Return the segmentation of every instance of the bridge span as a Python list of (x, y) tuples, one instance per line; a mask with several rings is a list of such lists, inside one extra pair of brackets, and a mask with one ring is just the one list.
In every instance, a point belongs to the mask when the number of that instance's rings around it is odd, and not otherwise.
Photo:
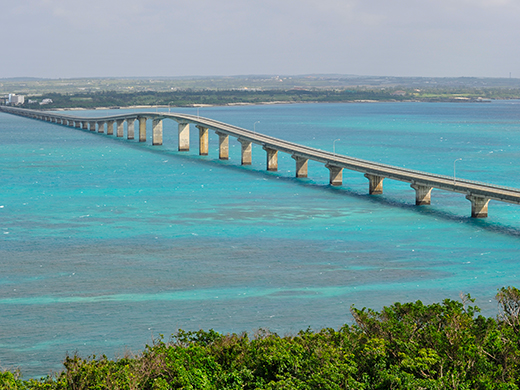
[(178, 123), (178, 151), (190, 151), (190, 124), (195, 126), (199, 131), (199, 155), (208, 155), (209, 130), (215, 131), (219, 138), (219, 158), (226, 161), (229, 157), (229, 136), (235, 137), (241, 145), (241, 165), (250, 165), (252, 161), (252, 143), (261, 145), (266, 153), (266, 167), (268, 171), (278, 171), (278, 151), (290, 154), (295, 161), (297, 178), (307, 178), (309, 160), (323, 163), (329, 171), (329, 182), (333, 187), (342, 185), (343, 168), (363, 173), (369, 182), (368, 193), (375, 195), (383, 193), (383, 182), (385, 178), (406, 182), (415, 190), (416, 205), (431, 205), (431, 193), (433, 188), (465, 194), (471, 205), (471, 216), (475, 218), (483, 218), (488, 216), (488, 201), (493, 200), (516, 204), (520, 204), (520, 189), (506, 187), (472, 181), (407, 169), (337, 154), (297, 144), (214, 120), (193, 115), (173, 113), (151, 112), (128, 113), (101, 117), (81, 117), (49, 112), (4, 106), (0, 106), (0, 111), (76, 128), (114, 135), (114, 129), (117, 137), (124, 137), (125, 121), (127, 139), (135, 139), (135, 122), (138, 122), (138, 142), (147, 142), (146, 121), (152, 119), (152, 145), (163, 145), (163, 131), (162, 120), (171, 119)]

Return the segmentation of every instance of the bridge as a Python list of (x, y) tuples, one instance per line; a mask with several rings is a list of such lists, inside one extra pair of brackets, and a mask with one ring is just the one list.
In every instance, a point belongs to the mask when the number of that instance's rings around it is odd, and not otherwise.
[(296, 162), (296, 178), (305, 178), (308, 174), (308, 160), (316, 161), (324, 164), (329, 171), (329, 182), (333, 187), (342, 185), (343, 168), (360, 172), (369, 180), (368, 193), (374, 195), (383, 194), (383, 179), (391, 179), (409, 183), (415, 191), (416, 205), (431, 205), (431, 193), (434, 188), (464, 194), (471, 203), (471, 217), (476, 218), (484, 218), (488, 216), (488, 205), (490, 200), (520, 204), (520, 189), (511, 188), (407, 169), (337, 154), (301, 145), (207, 118), (185, 114), (153, 112), (128, 113), (103, 117), (81, 117), (6, 106), (0, 106), (0, 111), (35, 119), (113, 136), (115, 128), (116, 137), (124, 137), (126, 121), (127, 139), (135, 139), (135, 122), (138, 122), (138, 142), (147, 142), (146, 126), (147, 120), (152, 120), (152, 145), (163, 145), (163, 119), (170, 119), (178, 122), (178, 151), (190, 151), (190, 125), (194, 125), (199, 131), (199, 155), (208, 155), (209, 130), (214, 131), (219, 139), (219, 158), (226, 161), (229, 157), (229, 137), (235, 137), (241, 145), (241, 165), (248, 165), (252, 164), (252, 144), (261, 145), (266, 153), (266, 170), (278, 171), (278, 152), (289, 153)]

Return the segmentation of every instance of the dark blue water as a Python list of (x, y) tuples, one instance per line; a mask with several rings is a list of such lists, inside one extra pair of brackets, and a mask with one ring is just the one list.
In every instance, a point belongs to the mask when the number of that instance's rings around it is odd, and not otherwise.
[[(240, 167), (240, 143), (230, 138), (230, 161), (218, 161), (218, 137), (210, 132), (210, 156), (197, 156), (197, 129), (192, 128), (191, 152), (178, 153), (176, 122), (164, 121), (164, 146), (140, 143), (0, 113), (0, 368), (20, 367), (25, 377), (38, 376), (58, 369), (66, 353), (121, 355), (127, 350), (138, 352), (158, 334), (170, 335), (180, 328), (190, 330), (213, 328), (221, 332), (253, 331), (261, 327), (283, 334), (306, 328), (338, 327), (351, 320), (349, 306), (380, 308), (396, 301), (458, 299), (460, 292), (470, 292), (486, 315), (496, 316), (494, 296), (499, 287), (518, 284), (518, 251), (520, 247), (520, 206), (491, 201), (487, 220), (470, 219), (470, 203), (461, 195), (433, 189), (431, 206), (415, 207), (415, 192), (405, 183), (385, 180), (383, 196), (368, 196), (368, 182), (361, 173), (344, 171), (344, 186), (335, 189), (328, 185), (328, 170), (321, 164), (309, 162), (309, 179), (294, 179), (294, 159), (280, 153), (278, 173), (265, 172), (265, 151), (254, 145), (252, 167)], [(200, 108), (200, 115), (248, 128), (264, 133), (332, 152), (334, 139), (336, 153), (452, 176), (455, 159), (457, 177), (520, 188), (520, 101), (502, 101), (485, 104), (382, 103), (378, 104), (321, 104)], [(124, 111), (78, 111), (78, 115), (90, 116)], [(178, 109), (174, 111), (196, 114), (196, 109)]]

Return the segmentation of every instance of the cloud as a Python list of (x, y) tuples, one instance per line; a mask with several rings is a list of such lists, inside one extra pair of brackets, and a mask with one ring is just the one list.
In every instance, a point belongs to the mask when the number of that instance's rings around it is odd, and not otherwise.
[(0, 76), (34, 76), (67, 77), (79, 76), (210, 75), (265, 73), (289, 74), (306, 73), (347, 73), (391, 75), (458, 75), (499, 76), (520, 66), (519, 33), (520, 3), (514, 0), (281, 0), (224, 0), (217, 2), (206, 0), (88, 0), (27, 0), (23, 2), (4, 2), (0, 20), (4, 31), (21, 31), (0, 43), (3, 53), (20, 61), (15, 70), (9, 63), (0, 63)]

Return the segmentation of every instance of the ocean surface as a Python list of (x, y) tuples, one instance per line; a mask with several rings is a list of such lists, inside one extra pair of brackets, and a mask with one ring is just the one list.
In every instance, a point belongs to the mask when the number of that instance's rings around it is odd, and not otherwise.
[[(218, 137), (210, 131), (210, 156), (198, 156), (198, 129), (191, 127), (191, 152), (177, 152), (177, 124), (164, 120), (164, 145), (156, 146), (86, 131), (0, 113), (0, 369), (20, 368), (25, 378), (38, 377), (60, 369), (65, 354), (121, 356), (129, 351), (138, 353), (155, 338), (184, 330), (214, 329), (220, 332), (252, 332), (263, 327), (284, 336), (305, 329), (337, 328), (352, 321), (350, 306), (379, 309), (394, 302), (421, 301), (429, 303), (470, 293), (485, 316), (497, 316), (496, 289), (519, 284), (520, 206), (490, 201), (488, 219), (470, 219), (470, 203), (463, 195), (433, 189), (431, 206), (415, 206), (415, 193), (408, 184), (385, 179), (383, 195), (368, 196), (368, 181), (361, 173), (345, 170), (341, 188), (328, 186), (328, 171), (322, 164), (309, 162), (309, 179), (294, 179), (295, 161), (287, 154), (279, 153), (279, 172), (265, 172), (265, 151), (253, 145), (253, 165), (240, 167), (240, 143), (230, 137), (230, 160), (218, 160)], [(452, 176), (455, 168), (457, 177), (520, 188), (520, 101), (496, 101), (489, 103), (448, 103), (306, 104), (170, 109), (176, 112), (196, 114), (310, 146), (368, 160)], [(77, 111), (82, 116), (122, 113), (127, 110)]]

